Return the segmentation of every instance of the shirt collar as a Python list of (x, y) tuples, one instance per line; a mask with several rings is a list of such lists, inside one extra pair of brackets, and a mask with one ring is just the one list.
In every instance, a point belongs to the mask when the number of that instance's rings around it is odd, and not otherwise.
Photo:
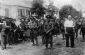
[(66, 20), (69, 21), (73, 21), (71, 20)]

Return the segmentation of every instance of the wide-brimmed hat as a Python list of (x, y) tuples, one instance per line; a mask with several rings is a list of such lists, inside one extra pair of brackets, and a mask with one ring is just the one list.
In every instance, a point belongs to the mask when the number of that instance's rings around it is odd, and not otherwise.
[(46, 15), (46, 18), (51, 18), (51, 15)]

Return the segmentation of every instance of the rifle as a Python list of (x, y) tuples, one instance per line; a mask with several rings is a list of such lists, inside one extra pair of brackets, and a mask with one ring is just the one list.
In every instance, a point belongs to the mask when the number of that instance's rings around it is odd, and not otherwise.
[(51, 32), (54, 28), (55, 29), (54, 25), (52, 25), (51, 29), (45, 32), (47, 33)]
[(54, 29), (53, 26), (51, 29), (46, 32), (47, 33), (48, 33)]

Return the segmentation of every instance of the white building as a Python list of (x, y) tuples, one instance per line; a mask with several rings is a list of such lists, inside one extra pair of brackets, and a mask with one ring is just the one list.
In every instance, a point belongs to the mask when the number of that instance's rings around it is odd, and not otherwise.
[[(0, 0), (0, 16), (3, 16), (16, 19), (23, 17), (21, 16), (30, 17), (28, 16), (32, 13), (30, 11), (31, 5), (26, 4), (23, 2), (19, 0)], [(29, 3), (30, 3), (30, 2), (29, 1)]]

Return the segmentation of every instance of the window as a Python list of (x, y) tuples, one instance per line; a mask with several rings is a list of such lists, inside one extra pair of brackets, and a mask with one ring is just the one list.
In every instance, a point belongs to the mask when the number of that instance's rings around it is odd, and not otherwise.
[(9, 17), (9, 9), (5, 9), (5, 16), (8, 17)]
[(23, 9), (18, 9), (18, 16), (20, 16), (20, 17), (23, 15), (22, 12), (23, 14), (22, 10)]
[(29, 14), (29, 10), (26, 10), (26, 16), (30, 15)]
[(18, 16), (20, 16), (20, 9), (18, 9)]
[(19, 17), (26, 16), (28, 17), (30, 15), (30, 11), (25, 9), (18, 9), (18, 15)]
[(23, 13), (21, 8), (20, 11), (20, 16), (24, 15), (21, 13)]
[(25, 16), (25, 9), (22, 9), (22, 16)]

